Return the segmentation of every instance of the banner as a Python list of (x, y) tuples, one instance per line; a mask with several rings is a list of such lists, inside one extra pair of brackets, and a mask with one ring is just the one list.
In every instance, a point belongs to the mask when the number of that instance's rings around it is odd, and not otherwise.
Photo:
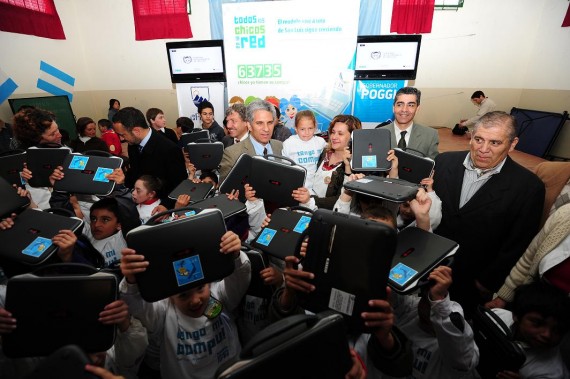
[(396, 92), (401, 88), (407, 85), (405, 80), (357, 80), (355, 84), (354, 104), (353, 115), (361, 120), (364, 128), (372, 128), (383, 122), (393, 120), (393, 104)]
[(300, 1), (295, 0), (229, 4), (223, 4), (224, 44), (228, 85), (229, 103), (240, 102), (247, 104), (257, 98), (269, 100), (279, 107), (283, 123), (294, 132), (294, 117), (299, 110), (310, 109), (315, 113), (319, 129), (325, 131), (334, 115), (351, 113), (354, 77), (353, 64), (359, 16), (359, 0), (353, 0), (331, 3), (327, 1)]
[(214, 118), (221, 127), (223, 124), (226, 100), (225, 93), (225, 83), (221, 82), (215, 82), (211, 83), (176, 83), (177, 96), (178, 102), (178, 112), (180, 116), (189, 117), (194, 123), (195, 127), (201, 128), (201, 123), (197, 108), (202, 101), (209, 101), (214, 107)]

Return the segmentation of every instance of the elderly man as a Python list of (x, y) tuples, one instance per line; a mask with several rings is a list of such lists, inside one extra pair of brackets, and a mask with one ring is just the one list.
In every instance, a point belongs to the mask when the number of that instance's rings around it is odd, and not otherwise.
[(434, 189), (442, 201), (442, 221), (434, 232), (458, 242), (460, 246), (453, 264), (453, 284), (450, 289), (451, 297), (462, 305), (468, 318), (476, 305), (489, 300), (492, 293), (496, 291), (538, 231), (544, 202), (545, 190), (543, 182), (533, 173), (513, 161), (508, 155), (515, 147), (517, 143), (515, 118), (503, 112), (495, 111), (482, 116), (475, 125), (471, 139), (469, 152), (447, 152), (438, 155), (436, 159), (434, 181)]
[(271, 138), (276, 120), (276, 114), (274, 106), (269, 102), (262, 100), (257, 100), (252, 102), (247, 106), (246, 115), (249, 132), (249, 137), (244, 140), (225, 149), (221, 163), (220, 172), (220, 181), (222, 182), (236, 162), (240, 155), (247, 154), (251, 156), (271, 154), (278, 155), (282, 155), (282, 142)]

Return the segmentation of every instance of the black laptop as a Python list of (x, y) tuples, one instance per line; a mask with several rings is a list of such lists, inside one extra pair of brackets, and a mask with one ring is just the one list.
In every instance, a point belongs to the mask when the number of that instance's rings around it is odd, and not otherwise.
[[(5, 217), (10, 215), (13, 213), (19, 213), (23, 211), (30, 203), (29, 197), (23, 197), (18, 195), (17, 189), (12, 186), (5, 178), (0, 177), (0, 197), (3, 201), (0, 201), (0, 217)], [(1, 237), (1, 231), (0, 233), (0, 239)]]
[(202, 210), (209, 209), (218, 209), (222, 212), (224, 219), (228, 218), (239, 213), (246, 211), (246, 207), (245, 204), (238, 200), (229, 200), (226, 194), (220, 194), (215, 196), (204, 199), (196, 202), (191, 205), (194, 208)]
[(345, 327), (341, 316), (330, 312), (325, 312), (315, 315), (298, 314), (288, 317), (271, 324), (256, 334), (243, 348), (238, 359), (226, 363), (219, 367), (214, 378), (221, 379), (238, 379), (261, 378), (283, 379), (296, 378), (305, 379), (314, 378), (343, 379), (352, 366)]
[(57, 144), (54, 146), (50, 146), (32, 147), (28, 148), (26, 152), (27, 156), (26, 161), (27, 167), (32, 173), (33, 177), (27, 182), (33, 187), (51, 187), (52, 185), (49, 179), (50, 176), (58, 166), (63, 166), (65, 159), (72, 151), (69, 147), (63, 146)]
[(182, 146), (187, 146), (187, 144), (195, 142), (199, 140), (204, 141), (208, 141), (210, 140), (209, 135), (209, 131), (205, 129), (195, 129), (190, 133), (186, 133), (182, 134), (180, 139), (182, 142)]
[(113, 172), (114, 169), (120, 168), (123, 162), (122, 158), (114, 156), (106, 157), (108, 156), (84, 155), (76, 153), (66, 155), (63, 165), (64, 178), (55, 182), (54, 186), (54, 190), (76, 194), (109, 195), (113, 190), (115, 185), (114, 181), (107, 179), (107, 175)]
[(246, 202), (244, 185), (250, 182), (252, 158), (251, 156), (244, 153), (238, 159), (224, 180), (220, 185), (220, 193), (229, 193), (233, 190), (239, 190), (239, 200), (242, 202)]
[(14, 184), (18, 186), (22, 186), (26, 183), (21, 177), (20, 173), (22, 172), (26, 158), (26, 152), (21, 150), (12, 151), (6, 152), (0, 156), (0, 177), (6, 179), (10, 184)]
[(24, 263), (30, 265), (37, 265), (43, 263), (59, 248), (51, 242), (53, 237), (58, 234), (60, 230), (67, 229), (71, 230), (77, 233), (77, 230), (83, 226), (83, 221), (75, 217), (68, 217), (53, 213), (30, 209), (26, 209), (15, 219), (13, 228), (0, 231), (0, 243), (2, 247), (0, 250), (0, 256), (16, 262)]
[(424, 179), (430, 177), (434, 169), (435, 161), (429, 157), (421, 156), (420, 153), (416, 153), (410, 150), (403, 150), (399, 148), (394, 148), (395, 154), (398, 159), (398, 177), (403, 180), (413, 183), (418, 184)]
[(103, 311), (105, 306), (118, 299), (118, 279), (111, 273), (98, 272), (90, 266), (79, 264), (56, 264), (43, 267), (32, 273), (14, 276), (7, 281), (5, 308), (17, 319), (17, 329), (2, 336), (2, 347), (6, 356), (13, 358), (49, 355), (60, 347), (70, 344), (80, 345), (86, 352), (92, 353), (106, 351), (114, 344), (116, 325), (105, 325), (99, 321), (99, 313)]
[(27, 375), (24, 379), (98, 379), (100, 377), (85, 370), (86, 364), (94, 364), (82, 348), (76, 345), (67, 345), (58, 349), (41, 361), (31, 374)]
[(422, 282), (427, 282), (426, 278), (433, 269), (447, 260), (454, 256), (460, 246), (454, 241), (416, 227), (407, 227), (398, 234), (398, 241), (396, 251), (393, 258), (389, 276), (388, 284), (397, 292), (403, 294), (407, 294), (415, 291), (421, 286)]
[(224, 146), (222, 142), (219, 141), (215, 142), (200, 143), (194, 142), (186, 144), (186, 149), (188, 153), (188, 157), (190, 161), (199, 170), (213, 170), (218, 169), (223, 156)]
[(307, 229), (312, 217), (312, 211), (304, 212), (279, 208), (272, 212), (270, 223), (262, 229), (257, 237), (253, 242), (253, 246), (272, 256), (283, 259), (287, 256), (295, 255), (300, 249), (303, 238), (306, 234)]
[(195, 202), (203, 199), (209, 196), (212, 191), (213, 187), (211, 183), (202, 182), (196, 183), (191, 180), (188, 179), (184, 180), (167, 196), (175, 201), (180, 195), (185, 194), (190, 196), (190, 201)]
[(309, 311), (318, 312), (331, 309), (343, 315), (351, 332), (368, 332), (361, 317), (361, 312), (369, 310), (368, 301), (372, 299), (385, 299), (387, 279), (397, 242), (396, 230), (382, 223), (364, 219), (357, 216), (344, 214), (319, 208), (313, 215), (308, 230), (308, 243), (306, 256), (302, 263), (303, 270), (314, 273), (315, 277), (312, 281), (316, 289), (309, 294), (299, 293), (300, 304)]
[(231, 274), (234, 269), (234, 260), (231, 254), (221, 254), (220, 249), (220, 242), (222, 235), (227, 231), (221, 210), (207, 209), (184, 218), (166, 223), (151, 225), (145, 224), (130, 231), (126, 237), (127, 245), (138, 253), (144, 255), (149, 264), (146, 271), (135, 275), (142, 298), (149, 302), (154, 302), (210, 282), (220, 280)]
[(387, 160), (388, 152), (391, 148), (391, 136), (389, 130), (380, 128), (381, 129), (357, 129), (352, 132), (352, 151), (351, 166), (352, 170), (361, 172), (376, 171), (389, 171), (391, 167), (391, 162)]
[(344, 188), (353, 192), (374, 197), (375, 197), (396, 203), (402, 203), (415, 197), (420, 187), (419, 184), (412, 183), (404, 180), (381, 177), (373, 175), (368, 175), (363, 178), (347, 182), (344, 184)]
[(285, 157), (274, 155), (268, 155), (266, 156), (256, 156), (252, 157), (251, 164), (250, 184), (256, 192), (256, 197), (262, 199), (266, 202), (270, 202), (280, 207), (289, 206), (295, 206), (300, 203), (292, 198), (292, 191), (304, 186), (306, 175), (306, 169), (302, 166), (296, 164), (291, 160)]

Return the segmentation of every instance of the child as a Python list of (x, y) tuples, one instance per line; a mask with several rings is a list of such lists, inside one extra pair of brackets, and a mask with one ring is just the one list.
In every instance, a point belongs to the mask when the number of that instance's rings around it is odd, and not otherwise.
[(150, 263), (130, 248), (122, 251), (121, 270), (125, 278), (120, 282), (120, 292), (135, 317), (139, 318), (148, 331), (157, 336), (160, 342), (160, 370), (163, 378), (211, 378), (220, 364), (238, 356), (241, 349), (235, 323), (231, 314), (237, 306), (247, 289), (251, 272), (250, 263), (246, 254), (240, 251), (241, 241), (234, 232), (227, 232), (221, 237), (220, 252), (226, 254), (232, 253), (235, 259), (235, 271), (219, 282), (205, 284), (153, 303), (146, 303), (140, 295), (135, 274), (145, 271)]
[(559, 348), (562, 337), (570, 330), (570, 299), (567, 293), (543, 281), (536, 281), (516, 288), (511, 312), (504, 309), (496, 308), (492, 310), (512, 329), (515, 340), (522, 342), (526, 353), (526, 361), (517, 373), (506, 371), (497, 373), (497, 378), (508, 378), (519, 377), (523, 379), (530, 378), (569, 378), (570, 374), (561, 357)]
[(110, 153), (117, 156), (122, 156), (122, 147), (120, 139), (118, 135), (114, 131), (112, 127), (112, 123), (107, 119), (100, 119), (98, 122), (98, 128), (101, 134), (101, 138), (108, 146)]
[(168, 138), (173, 142), (178, 145), (178, 139), (177, 135), (175, 131), (171, 129), (166, 127), (166, 119), (162, 110), (157, 108), (149, 108), (146, 113), (146, 118), (151, 128), (157, 132), (161, 135)]
[(151, 175), (142, 175), (135, 183), (135, 185), (132, 194), (133, 201), (137, 204), (137, 209), (139, 213), (139, 217), (143, 225), (150, 219), (156, 207), (160, 205), (161, 201), (159, 197), (162, 187), (162, 183), (160, 179)]
[(312, 111), (308, 110), (304, 110), (297, 113), (295, 119), (295, 127), (296, 133), (283, 142), (283, 148), (282, 152), (283, 156), (291, 159), (296, 163), (306, 168), (307, 172), (304, 187), (310, 190), (311, 194), (315, 194), (313, 190), (313, 185), (314, 175), (317, 169), (317, 162), (327, 142), (321, 137), (315, 136), (316, 126), (316, 119)]

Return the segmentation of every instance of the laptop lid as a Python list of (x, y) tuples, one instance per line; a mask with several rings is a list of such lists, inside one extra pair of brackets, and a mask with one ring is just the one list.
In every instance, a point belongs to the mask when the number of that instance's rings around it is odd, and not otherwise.
[(233, 272), (234, 268), (234, 260), (231, 254), (223, 254), (219, 251), (221, 237), (227, 231), (221, 210), (207, 209), (194, 215), (171, 222), (153, 225), (145, 224), (130, 231), (126, 237), (127, 245), (138, 253), (144, 255), (149, 264), (146, 271), (135, 275), (142, 298), (149, 302), (154, 302), (210, 282), (221, 280)]
[(11, 151), (10, 154), (7, 154), (0, 156), (0, 176), (11, 184), (15, 184), (18, 186), (23, 186), (25, 183), (24, 179), (22, 179), (20, 174), (24, 168), (24, 164), (26, 160), (26, 152), (18, 150), (16, 151)]
[(68, 217), (58, 214), (31, 209), (25, 209), (15, 220), (12, 228), (0, 231), (0, 239), (2, 242), (2, 249), (0, 249), (0, 257), (6, 258), (14, 261), (31, 265), (37, 265), (43, 263), (59, 248), (51, 242), (53, 237), (58, 234), (60, 230), (67, 229), (71, 230), (77, 234), (79, 229), (83, 226), (83, 221), (75, 217)]
[(287, 256), (295, 255), (299, 250), (312, 216), (312, 211), (310, 213), (284, 209), (276, 209), (271, 215), (270, 223), (262, 229), (257, 237), (253, 242), (253, 246), (276, 258), (283, 259)]
[(30, 203), (30, 199), (26, 197), (19, 196), (16, 189), (4, 178), (0, 177), (0, 199), (3, 199), (0, 202), (0, 217), (4, 217), (9, 216), (13, 213), (19, 213), (25, 209)]
[(182, 142), (182, 146), (187, 146), (187, 144), (195, 142), (198, 140), (208, 140), (209, 142), (209, 131), (205, 129), (195, 129), (190, 133), (186, 133), (181, 135), (180, 139)]
[[(70, 344), (77, 344), (86, 351), (91, 353), (105, 351), (113, 345), (115, 338), (115, 325), (105, 325), (99, 321), (99, 313), (103, 311), (105, 306), (118, 299), (118, 282), (116, 276), (110, 273), (98, 272), (90, 266), (78, 264), (56, 264), (46, 266), (32, 273), (14, 276), (8, 280), (6, 291), (6, 308), (18, 321), (18, 327), (11, 332), (2, 336), (3, 349), (6, 356), (13, 358), (49, 355), (60, 347)], [(71, 271), (39, 273), (62, 268)], [(79, 268), (76, 272), (75, 267)]]
[(407, 227), (398, 234), (396, 251), (392, 260), (388, 283), (396, 292), (403, 294), (407, 294), (416, 290), (420, 287), (422, 279), (425, 279), (430, 272), (444, 261), (454, 255), (460, 246), (454, 241), (416, 227)]
[(398, 159), (398, 173), (399, 179), (405, 180), (412, 183), (419, 184), (425, 178), (430, 177), (434, 169), (435, 161), (428, 157), (421, 156), (409, 150), (403, 150), (399, 148), (394, 148), (395, 154)]
[(231, 193), (232, 190), (239, 190), (239, 200), (244, 203), (246, 202), (244, 185), (250, 181), (252, 157), (244, 153), (245, 154), (240, 155), (233, 167), (220, 185), (220, 193)]
[(402, 203), (415, 197), (420, 185), (399, 179), (386, 178), (372, 175), (368, 175), (363, 178), (347, 182), (344, 185), (345, 188), (354, 192), (383, 199), (391, 202)]
[(74, 345), (66, 345), (56, 350), (45, 359), (41, 361), (34, 371), (24, 378), (28, 379), (98, 379), (99, 377), (85, 370), (85, 364), (94, 364), (80, 346)]
[(217, 209), (221, 211), (225, 220), (228, 218), (239, 213), (246, 211), (246, 207), (244, 203), (238, 200), (229, 200), (226, 194), (220, 194), (215, 196), (198, 201), (192, 204), (191, 207), (202, 210), (209, 209)]
[(300, 314), (288, 317), (271, 324), (256, 334), (243, 348), (239, 358), (234, 362), (229, 362), (218, 368), (215, 378), (220, 379), (238, 379), (270, 377), (277, 379), (302, 378), (314, 378), (343, 379), (352, 366), (346, 332), (342, 317), (337, 314), (324, 313), (315, 315)]
[(77, 194), (108, 195), (114, 190), (115, 182), (105, 178), (109, 174), (115, 169), (121, 167), (123, 160), (119, 157), (113, 156), (109, 157), (90, 155), (84, 155), (76, 153), (71, 153), (65, 159), (63, 165), (64, 178), (55, 182), (54, 186), (54, 190), (67, 192)]
[(305, 258), (302, 263), (303, 270), (314, 273), (315, 277), (312, 281), (316, 289), (309, 294), (299, 293), (300, 304), (310, 311), (319, 312), (330, 309), (342, 314), (350, 331), (359, 332), (366, 332), (367, 330), (361, 317), (361, 312), (369, 310), (367, 302), (371, 299), (386, 299), (386, 284), (396, 246), (396, 230), (383, 223), (364, 219), (357, 216), (344, 214), (324, 209), (315, 210), (308, 229), (308, 244)]
[(63, 166), (65, 159), (72, 151), (69, 147), (58, 145), (57, 147), (53, 146), (39, 147), (29, 147), (26, 152), (27, 156), (26, 161), (28, 169), (32, 172), (33, 176), (28, 182), (32, 187), (51, 187), (52, 185), (49, 179), (50, 176), (58, 166)]
[(388, 152), (391, 148), (391, 138), (390, 131), (386, 129), (357, 129), (352, 132), (352, 149), (351, 168), (356, 171), (360, 171), (364, 172), (371, 171), (389, 171), (391, 168), (391, 162), (387, 160)]
[(223, 156), (224, 146), (222, 142), (218, 141), (217, 142), (197, 143), (196, 142), (188, 143), (186, 146), (190, 162), (199, 170), (213, 170), (218, 169)]
[[(251, 167), (250, 184), (256, 192), (256, 197), (263, 199), (266, 202), (271, 202), (279, 206), (294, 206), (300, 204), (292, 196), (292, 191), (304, 186), (306, 175), (306, 169), (293, 161), (285, 157), (274, 155), (268, 155), (266, 156), (253, 156), (251, 163)], [(277, 158), (276, 160), (266, 158), (266, 157)]]
[(207, 197), (211, 192), (213, 188), (212, 183), (200, 182), (196, 183), (191, 180), (187, 179), (182, 181), (182, 182), (167, 196), (175, 201), (180, 195), (185, 194), (190, 196), (190, 201), (195, 202), (201, 200)]

